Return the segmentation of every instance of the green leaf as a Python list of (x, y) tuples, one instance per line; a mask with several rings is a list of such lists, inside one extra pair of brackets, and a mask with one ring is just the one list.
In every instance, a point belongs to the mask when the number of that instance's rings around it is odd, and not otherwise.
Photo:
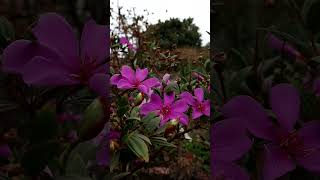
[(143, 124), (146, 128), (147, 131), (150, 132), (154, 131), (157, 127), (158, 129), (158, 127), (160, 123), (160, 118), (154, 113), (150, 113), (142, 119)]
[(110, 172), (112, 172), (114, 168), (116, 168), (117, 167), (119, 163), (120, 154), (118, 151), (116, 154), (112, 154), (111, 157), (110, 168)]
[(116, 175), (112, 176), (111, 180), (119, 180), (130, 174), (130, 172), (125, 172), (121, 173), (117, 173)]
[(131, 151), (137, 156), (147, 162), (149, 161), (149, 156), (148, 147), (146, 143), (145, 144), (145, 140), (140, 137), (137, 133), (134, 132), (124, 137), (124, 141), (128, 146)]
[(146, 142), (150, 144), (151, 146), (151, 142), (149, 138), (141, 134), (137, 134), (137, 136), (144, 140)]
[(87, 175), (86, 166), (85, 162), (84, 161), (81, 156), (77, 153), (73, 153), (71, 157), (70, 156), (67, 162), (66, 173), (66, 174), (71, 175), (78, 175), (85, 176)]
[(99, 125), (103, 126), (104, 124), (103, 122), (105, 121), (104, 112), (103, 106), (98, 98), (96, 98), (87, 108), (84, 113), (79, 130), (79, 136), (82, 141), (95, 137), (97, 134), (94, 133), (94, 129)]
[(0, 18), (0, 38), (1, 44), (5, 45), (2, 47), (5, 47), (8, 43), (9, 42), (14, 40), (15, 36), (14, 32), (15, 32), (13, 25), (4, 17), (2, 15)]
[(320, 0), (306, 0), (304, 3), (301, 14), (302, 14), (303, 19), (307, 27), (314, 33), (319, 32), (320, 30), (320, 25), (318, 21), (320, 18), (320, 12), (319, 14), (320, 8)]
[(127, 97), (123, 96), (119, 98), (118, 99), (117, 103), (118, 105), (118, 109), (117, 113), (119, 117), (121, 117), (126, 114), (129, 110), (128, 101)]
[(167, 142), (167, 139), (163, 137), (151, 137), (150, 139), (153, 144), (155, 145), (162, 146), (171, 147), (175, 147), (177, 146), (169, 142)]
[(88, 177), (76, 176), (72, 175), (69, 175), (65, 176), (60, 176), (55, 179), (58, 180), (94, 180)]

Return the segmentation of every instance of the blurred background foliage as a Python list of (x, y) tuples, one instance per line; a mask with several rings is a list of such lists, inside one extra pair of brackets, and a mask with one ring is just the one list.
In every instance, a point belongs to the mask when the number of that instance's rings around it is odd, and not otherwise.
[[(300, 122), (306, 122), (316, 119), (320, 120), (320, 98), (315, 94), (313, 85), (315, 80), (319, 77), (320, 67), (319, 60), (320, 4), (320, 0), (213, 0), (211, 3), (211, 57), (213, 60), (213, 65), (211, 83), (215, 107), (220, 107), (233, 97), (239, 95), (248, 95), (254, 98), (260, 102), (270, 111), (270, 104), (268, 104), (268, 92), (271, 87), (279, 83), (290, 83), (299, 89), (302, 101)], [(307, 179), (318, 179), (318, 177), (298, 167), (297, 169), (279, 179), (290, 179), (294, 180)], [(271, 33), (280, 40), (284, 46), (290, 46), (298, 52), (300, 56), (292, 57), (282, 48), (276, 48), (268, 43), (268, 38)], [(217, 110), (212, 117), (216, 121), (221, 118)], [(252, 173), (254, 165), (249, 163), (248, 167)]]

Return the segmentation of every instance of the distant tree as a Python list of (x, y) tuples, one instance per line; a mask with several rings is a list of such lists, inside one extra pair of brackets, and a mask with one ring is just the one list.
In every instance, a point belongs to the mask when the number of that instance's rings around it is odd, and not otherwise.
[(198, 32), (199, 28), (193, 22), (193, 18), (189, 18), (181, 20), (177, 18), (172, 18), (163, 22), (159, 20), (157, 24), (151, 25), (148, 27), (145, 33), (147, 38), (150, 40), (158, 42), (160, 47), (162, 48), (183, 47), (201, 47), (201, 41), (200, 37), (201, 37), (200, 33)]

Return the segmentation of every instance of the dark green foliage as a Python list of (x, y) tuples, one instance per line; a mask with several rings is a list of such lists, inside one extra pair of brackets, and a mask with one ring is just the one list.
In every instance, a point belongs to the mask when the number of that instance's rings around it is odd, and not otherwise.
[(177, 18), (172, 18), (169, 20), (167, 20), (163, 22), (159, 21), (157, 24), (153, 25), (150, 26), (146, 32), (150, 37), (152, 39), (155, 41), (159, 42), (160, 47), (163, 48), (170, 48), (174, 46), (181, 47), (200, 47), (201, 45), (200, 33), (198, 32), (199, 28), (193, 23), (193, 19), (191, 18), (181, 20)]

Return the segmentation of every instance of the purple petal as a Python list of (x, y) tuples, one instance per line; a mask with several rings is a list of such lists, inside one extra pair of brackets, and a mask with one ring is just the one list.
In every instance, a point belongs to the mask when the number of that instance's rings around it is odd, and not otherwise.
[(173, 92), (169, 92), (171, 93), (165, 93), (164, 96), (164, 105), (171, 105), (174, 101), (175, 97), (175, 93)]
[(123, 79), (119, 80), (119, 81), (117, 85), (118, 88), (121, 89), (129, 89), (134, 88), (134, 85), (130, 83), (127, 79)]
[(152, 112), (156, 112), (160, 109), (159, 108), (157, 105), (150, 103), (144, 103), (146, 104), (142, 104), (140, 108), (140, 113), (144, 115), (146, 115)]
[(117, 85), (118, 83), (122, 78), (123, 77), (119, 74), (117, 74), (113, 75), (110, 79), (110, 83), (113, 85)]
[(160, 98), (161, 97), (155, 94), (151, 94), (150, 103), (152, 103), (154, 105), (159, 109), (162, 107), (162, 99)]
[(316, 172), (320, 172), (320, 121), (310, 121), (305, 124), (303, 128), (301, 128), (298, 132), (298, 137), (302, 138), (303, 143), (305, 151), (305, 154), (298, 156), (295, 157), (298, 162), (298, 164), (302, 166), (310, 171)]
[(9, 158), (10, 157), (12, 153), (9, 146), (6, 144), (1, 144), (0, 147), (0, 156), (3, 158)]
[(179, 122), (184, 125), (187, 126), (189, 122), (189, 119), (187, 115), (183, 113), (181, 113), (178, 117)]
[(279, 52), (283, 52), (289, 56), (291, 58), (296, 58), (300, 56), (301, 56), (299, 52), (289, 44), (286, 42), (282, 40), (270, 33), (267, 40), (268, 41), (268, 45), (272, 48), (278, 51)]
[(158, 79), (156, 78), (150, 78), (146, 80), (141, 83), (149, 87), (150, 88), (155, 87), (160, 85), (160, 83)]
[(47, 59), (43, 57), (36, 56), (29, 62), (25, 65), (22, 71), (23, 78), (26, 83), (29, 84), (45, 86), (54, 86), (67, 85), (71, 85), (78, 84), (79, 82), (71, 77), (71, 74), (67, 70), (62, 67), (58, 65), (53, 61)]
[(125, 37), (121, 37), (119, 40), (119, 41), (121, 45), (125, 45), (129, 43), (128, 39)]
[(109, 79), (109, 75), (100, 73), (99, 74), (97, 73), (92, 76), (89, 81), (89, 87), (98, 94), (102, 97), (107, 97), (108, 91), (109, 87), (108, 89)]
[(317, 79), (313, 81), (313, 88), (312, 86), (313, 90), (312, 88), (313, 92), (317, 95), (315, 96), (320, 96), (320, 78), (317, 78)]
[(160, 127), (164, 125), (169, 121), (169, 117), (167, 116), (160, 116)]
[(320, 152), (319, 148), (317, 149), (315, 149), (309, 153), (305, 155), (300, 157), (296, 157), (296, 161), (297, 160), (299, 165), (312, 172), (315, 172), (320, 173)]
[(148, 74), (148, 69), (147, 68), (143, 69), (138, 68), (135, 73), (135, 76), (138, 81), (141, 82), (146, 79), (146, 78)]
[(300, 99), (298, 90), (293, 87), (292, 85), (288, 84), (279, 84), (277, 85), (271, 89), (270, 102), (272, 109), (272, 110), (276, 115), (278, 119), (278, 121), (282, 127), (289, 131), (293, 129), (294, 126), (296, 121), (298, 120), (300, 112)]
[(99, 64), (106, 60), (106, 59), (109, 55), (109, 46), (110, 48), (109, 41), (109, 29), (108, 27), (103, 25), (99, 25), (93, 20), (89, 20), (85, 25), (82, 33), (81, 40), (81, 58), (84, 60), (90, 60), (86, 58), (96, 59), (97, 63)]
[(246, 120), (246, 122), (244, 122), (247, 126), (248, 130), (253, 134), (258, 137), (270, 140), (274, 138), (270, 129), (272, 127), (272, 123), (270, 122), (266, 113), (261, 105), (256, 101), (252, 98), (248, 96), (236, 96), (223, 106), (221, 110), (224, 116), (230, 118), (228, 117), (240, 118)]
[(204, 103), (205, 108), (203, 112), (205, 115), (209, 117), (210, 115), (210, 101), (208, 100), (207, 99)]
[(129, 66), (126, 65), (122, 66), (121, 71), (121, 75), (129, 80), (129, 82), (133, 83), (135, 79), (134, 80), (135, 75), (135, 71)]
[(211, 156), (215, 159), (226, 161), (232, 161), (241, 158), (244, 154), (248, 152), (252, 144), (252, 142), (249, 138), (246, 133), (246, 128), (244, 124), (242, 119), (227, 119), (218, 122), (213, 125), (211, 129), (211, 144), (212, 152)]
[(198, 101), (202, 102), (204, 98), (204, 92), (202, 88), (196, 88), (194, 91), (195, 97), (196, 97)]
[(196, 119), (202, 116), (204, 114), (196, 108), (194, 107), (192, 107), (192, 119)]
[(40, 56), (51, 59), (54, 59), (57, 65), (58, 64), (63, 65), (63, 61), (64, 61), (57, 53), (45, 46), (38, 43), (36, 43), (26, 40), (17, 40), (9, 45), (4, 51), (3, 54), (3, 70), (7, 72), (17, 73), (21, 73), (23, 66), (29, 62), (35, 56)]
[(183, 112), (187, 111), (189, 107), (187, 103), (183, 100), (179, 100), (177, 101), (173, 104), (172, 109), (173, 111), (182, 113)]
[(191, 93), (187, 92), (183, 92), (180, 94), (180, 98), (185, 100), (188, 104), (193, 105), (195, 100)]
[(298, 136), (303, 139), (304, 145), (305, 146), (308, 148), (320, 148), (320, 121), (311, 121), (306, 123), (305, 123), (303, 127), (298, 131)]
[(150, 89), (144, 85), (139, 85), (137, 88), (139, 91), (147, 95), (149, 94), (149, 91)]
[(231, 162), (227, 162), (219, 161), (213, 160), (215, 161), (211, 161), (211, 179), (216, 180), (224, 179), (229, 180), (250, 180), (250, 178), (248, 174), (244, 169), (237, 165)]
[(102, 142), (102, 143), (97, 151), (96, 156), (96, 160), (98, 164), (98, 165), (103, 166), (108, 166), (110, 161), (109, 150), (109, 145), (108, 141), (106, 141)]
[(33, 29), (33, 33), (40, 42), (46, 45), (64, 55), (70, 67), (79, 65), (79, 50), (78, 41), (72, 28), (68, 22), (61, 16), (55, 13), (48, 13), (41, 16), (37, 24)]
[(288, 154), (283, 151), (282, 150), (279, 146), (267, 145), (266, 146), (264, 152), (264, 159), (263, 174), (264, 180), (274, 180), (284, 175), (295, 168), (295, 164), (291, 158), (290, 160)]

